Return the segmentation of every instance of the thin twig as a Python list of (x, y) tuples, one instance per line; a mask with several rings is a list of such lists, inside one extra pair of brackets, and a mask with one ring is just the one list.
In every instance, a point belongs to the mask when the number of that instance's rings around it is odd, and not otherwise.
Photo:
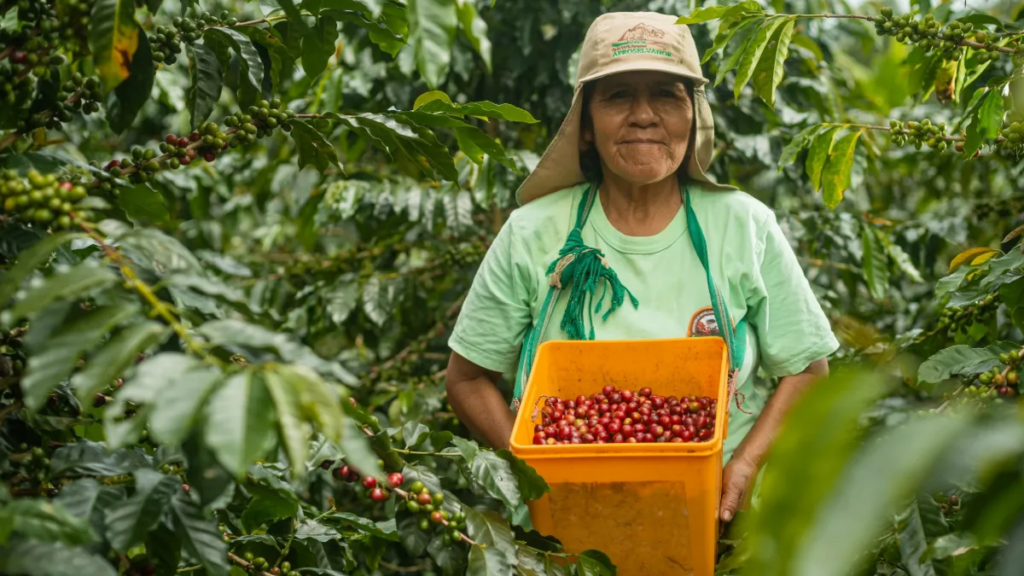
[(407, 567), (398, 566), (390, 563), (382, 560), (378, 563), (382, 566), (390, 570), (397, 572), (420, 572), (427, 567), (423, 565), (419, 565)]
[[(254, 568), (253, 564), (247, 561), (231, 552), (228, 552), (228, 558), (240, 566), (247, 570), (250, 570)], [(261, 576), (274, 576), (270, 572), (260, 571), (255, 573)]]
[(158, 315), (163, 318), (193, 353), (209, 363), (220, 366), (221, 362), (210, 354), (196, 341), (190, 335), (187, 328), (172, 314), (165, 303), (157, 297), (150, 286), (140, 279), (134, 272), (123, 255), (108, 244), (101, 235), (87, 223), (78, 218), (72, 211), (71, 215), (75, 222), (94, 240), (100, 245), (108, 257), (120, 270), (129, 286), (141, 295)]
[(0, 423), (10, 414), (18, 411), (23, 407), (23, 403), (21, 400), (17, 400), (8, 406), (0, 410)]

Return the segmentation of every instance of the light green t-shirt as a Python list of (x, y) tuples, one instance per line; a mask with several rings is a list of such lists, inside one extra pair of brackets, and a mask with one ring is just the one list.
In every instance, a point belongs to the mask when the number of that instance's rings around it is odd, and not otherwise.
[[(747, 395), (743, 407), (753, 414), (745, 414), (732, 404), (724, 457), (729, 458), (764, 406), (765, 398), (752, 384), (759, 367), (772, 378), (799, 373), (813, 361), (828, 356), (838, 348), (838, 342), (770, 208), (742, 191), (716, 192), (690, 186), (690, 198), (706, 239), (712, 274), (735, 321), (747, 319), (747, 354), (737, 380), (738, 390)], [(546, 272), (575, 223), (576, 209), (588, 186), (584, 184), (547, 195), (513, 211), (492, 244), (477, 273), (449, 341), (450, 348), (477, 365), (513, 377), (526, 331), (536, 322), (549, 286)], [(594, 314), (596, 339), (639, 339), (672, 338), (717, 334), (705, 273), (687, 232), (685, 210), (681, 208), (669, 225), (655, 236), (633, 237), (622, 234), (609, 222), (598, 198), (581, 233), (586, 245), (603, 251), (612, 270), (641, 303), (635, 310), (628, 301), (605, 320)], [(542, 340), (567, 339), (560, 325), (567, 298), (562, 295)]]

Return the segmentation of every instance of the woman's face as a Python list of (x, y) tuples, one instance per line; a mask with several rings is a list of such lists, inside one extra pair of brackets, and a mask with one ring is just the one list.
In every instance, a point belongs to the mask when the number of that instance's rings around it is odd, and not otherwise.
[(674, 174), (680, 166), (688, 150), (693, 114), (692, 102), (682, 79), (672, 74), (648, 71), (640, 71), (616, 74), (596, 81), (589, 104), (590, 124), (582, 127), (581, 135), (585, 147), (596, 146), (606, 176), (610, 173), (633, 184), (642, 185), (658, 182)]

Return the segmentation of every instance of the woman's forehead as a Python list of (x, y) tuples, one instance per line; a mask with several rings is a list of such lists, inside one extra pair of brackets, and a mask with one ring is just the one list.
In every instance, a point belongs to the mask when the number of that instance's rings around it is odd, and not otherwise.
[(629, 72), (624, 72), (605, 77), (597, 80), (597, 85), (604, 87), (635, 86), (641, 85), (666, 86), (675, 86), (684, 84), (684, 79), (678, 75), (657, 71), (633, 71)]

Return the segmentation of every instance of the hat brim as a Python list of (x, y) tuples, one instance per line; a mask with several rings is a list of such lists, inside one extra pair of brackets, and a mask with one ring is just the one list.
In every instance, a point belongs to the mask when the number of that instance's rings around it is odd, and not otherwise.
[(606, 69), (577, 81), (571, 107), (554, 138), (543, 154), (535, 169), (529, 174), (516, 192), (517, 204), (523, 205), (548, 194), (585, 182), (585, 177), (580, 166), (579, 146), (583, 101), (583, 86), (589, 82), (623, 72), (640, 71), (661, 71), (689, 79), (694, 82), (693, 99), (693, 144), (695, 148), (687, 167), (687, 173), (690, 179), (700, 182), (703, 187), (715, 191), (731, 190), (735, 187), (718, 184), (706, 174), (714, 153), (714, 122), (704, 89), (707, 79), (679, 73), (679, 68), (669, 63), (646, 62), (642, 64), (629, 63)]

